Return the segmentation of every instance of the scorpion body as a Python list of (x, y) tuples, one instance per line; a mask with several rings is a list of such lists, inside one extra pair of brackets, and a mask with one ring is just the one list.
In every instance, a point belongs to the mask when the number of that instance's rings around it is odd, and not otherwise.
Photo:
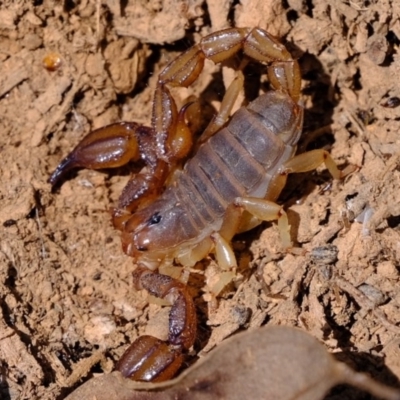
[[(247, 230), (264, 220), (277, 220), (284, 248), (291, 247), (290, 228), (284, 208), (275, 202), (284, 187), (288, 173), (309, 171), (324, 163), (335, 179), (344, 176), (326, 150), (315, 150), (295, 156), (296, 147), (302, 128), (303, 108), (299, 101), (301, 81), (299, 65), (282, 44), (264, 30), (257, 28), (231, 28), (208, 35), (166, 66), (159, 77), (154, 96), (152, 126), (144, 127), (132, 122), (121, 122), (98, 129), (88, 134), (59, 165), (48, 180), (53, 186), (71, 169), (78, 167), (97, 169), (116, 167), (142, 159), (148, 168), (133, 176), (125, 188), (113, 213), (113, 224), (121, 231), (123, 250), (134, 258), (138, 266), (134, 273), (134, 283), (138, 289), (144, 288), (155, 296), (171, 301), (168, 339), (164, 341), (151, 336), (140, 336), (128, 349), (117, 364), (117, 368), (125, 376), (135, 380), (159, 381), (171, 378), (181, 366), (185, 354), (195, 342), (197, 321), (194, 303), (184, 283), (158, 272), (158, 268), (175, 262), (190, 267), (213, 251), (222, 271), (219, 282), (209, 289), (215, 296), (235, 277), (236, 259), (230, 243), (235, 233)], [(194, 140), (185, 120), (186, 105), (179, 112), (167, 86), (188, 86), (199, 76), (206, 58), (219, 63), (240, 52), (246, 57), (265, 64), (272, 91), (263, 94), (230, 117), (233, 106), (243, 86), (243, 75), (240, 69), (225, 94), (219, 111), (199, 139), (197, 152), (180, 170), (180, 165), (189, 155)]]
[[(191, 249), (209, 238), (213, 232), (220, 231), (227, 208), (238, 198), (250, 197), (265, 198), (282, 164), (292, 157), (301, 132), (303, 109), (286, 94), (279, 92), (269, 92), (255, 99), (247, 108), (240, 108), (233, 116), (228, 125), (220, 130), (201, 146), (194, 157), (187, 162), (183, 170), (174, 181), (155, 202), (134, 214), (135, 223), (131, 230), (129, 220), (123, 233), (123, 243), (126, 243), (126, 251), (129, 255), (139, 257), (142, 263), (151, 268), (160, 264), (160, 259), (169, 263), (175, 258), (181, 258)], [(207, 254), (213, 244), (208, 243)], [(138, 219), (143, 222), (137, 224)]]

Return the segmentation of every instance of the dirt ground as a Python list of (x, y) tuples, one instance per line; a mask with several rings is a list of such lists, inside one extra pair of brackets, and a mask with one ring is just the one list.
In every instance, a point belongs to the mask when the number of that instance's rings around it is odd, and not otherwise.
[[(400, 378), (400, 77), (400, 3), (396, 0), (285, 0), (166, 0), (53, 2), (48, 0), (24, 1), (5, 0), (0, 7), (0, 176), (0, 398), (5, 399), (62, 399), (82, 382), (102, 372), (110, 372), (128, 344), (144, 333), (165, 336), (169, 308), (149, 303), (147, 293), (134, 291), (132, 280), (133, 261), (121, 251), (119, 233), (111, 227), (109, 211), (129, 178), (129, 168), (111, 172), (82, 170), (70, 176), (55, 193), (46, 181), (59, 162), (89, 130), (122, 120), (150, 124), (153, 92), (158, 74), (167, 63), (205, 35), (228, 26), (260, 27), (281, 38), (302, 67), (302, 97), (306, 111), (300, 150), (325, 147), (341, 168), (353, 164), (359, 169), (342, 181), (333, 181), (323, 167), (314, 173), (293, 176), (281, 197), (288, 212), (294, 241), (305, 252), (296, 256), (283, 250), (275, 224), (264, 224), (249, 233), (239, 235), (233, 242), (240, 266), (237, 287), (226, 288), (215, 308), (203, 291), (205, 264), (213, 274), (217, 269), (211, 255), (190, 278), (199, 314), (199, 338), (195, 346), (201, 356), (234, 332), (267, 324), (299, 326), (327, 345), (327, 349), (356, 369), (366, 371), (384, 382), (397, 386)], [(209, 108), (216, 110), (233, 70), (207, 63), (204, 73), (192, 88), (173, 91), (179, 105), (194, 94)], [(342, 386), (333, 390), (328, 399), (371, 399), (361, 392)], [(258, 84), (261, 68), (249, 66), (246, 93), (253, 94), (267, 86)]]

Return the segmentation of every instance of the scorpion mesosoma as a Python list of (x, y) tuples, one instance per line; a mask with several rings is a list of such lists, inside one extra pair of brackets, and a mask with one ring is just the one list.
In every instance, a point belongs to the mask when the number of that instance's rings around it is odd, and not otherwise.
[[(194, 303), (184, 283), (157, 271), (158, 267), (176, 262), (184, 266), (192, 266), (212, 252), (223, 271), (220, 282), (210, 290), (216, 295), (235, 276), (236, 260), (230, 242), (236, 232), (248, 230), (260, 222), (277, 220), (284, 247), (289, 248), (291, 244), (288, 219), (282, 207), (275, 202), (284, 186), (289, 173), (309, 171), (324, 163), (335, 179), (343, 176), (327, 151), (320, 149), (295, 156), (296, 146), (302, 130), (303, 108), (299, 101), (301, 81), (299, 65), (291, 56), (285, 46), (261, 28), (232, 28), (210, 34), (167, 65), (161, 73), (155, 90), (151, 128), (131, 122), (120, 122), (92, 131), (77, 146), (59, 165), (48, 180), (53, 186), (70, 170), (77, 167), (96, 169), (118, 167), (133, 161), (143, 160), (147, 167), (131, 178), (124, 190), (113, 213), (113, 223), (122, 233), (123, 250), (134, 259), (139, 266), (134, 273), (135, 285), (158, 297), (170, 300), (172, 304), (169, 319), (169, 336), (166, 342), (150, 336), (139, 337), (129, 348), (118, 363), (117, 368), (125, 376), (135, 380), (159, 381), (171, 378), (181, 366), (185, 354), (193, 344), (196, 336), (196, 315)], [(205, 58), (220, 64), (240, 51), (247, 58), (265, 64), (269, 82), (273, 89), (262, 95), (230, 116), (233, 105), (243, 87), (243, 74), (241, 68), (226, 92), (219, 111), (198, 140), (198, 148), (194, 156), (180, 169), (181, 162), (187, 158), (192, 147), (193, 138), (185, 119), (186, 105), (179, 111), (167, 87), (188, 86), (200, 75)]]

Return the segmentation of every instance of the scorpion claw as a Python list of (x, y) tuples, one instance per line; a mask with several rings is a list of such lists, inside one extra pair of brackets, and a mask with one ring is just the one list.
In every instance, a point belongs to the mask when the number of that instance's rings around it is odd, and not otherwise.
[(172, 378), (183, 363), (183, 358), (182, 349), (178, 346), (174, 346), (166, 342), (151, 336), (145, 335), (138, 338), (134, 343), (130, 345), (116, 365), (116, 370), (120, 371), (124, 377), (139, 381), (150, 381), (154, 382), (166, 380)]

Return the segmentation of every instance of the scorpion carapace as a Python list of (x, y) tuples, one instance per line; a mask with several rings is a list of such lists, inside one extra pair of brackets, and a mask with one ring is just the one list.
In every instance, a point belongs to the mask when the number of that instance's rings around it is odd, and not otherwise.
[[(164, 341), (148, 336), (141, 337), (132, 344), (119, 362), (117, 368), (126, 376), (136, 380), (163, 380), (171, 378), (181, 366), (184, 354), (193, 345), (196, 335), (196, 315), (192, 298), (182, 282), (157, 272), (158, 268), (175, 262), (190, 267), (213, 251), (222, 271), (219, 283), (210, 288), (215, 295), (235, 276), (236, 260), (230, 242), (235, 233), (249, 229), (264, 220), (277, 220), (284, 247), (289, 248), (291, 244), (287, 217), (283, 207), (275, 203), (286, 181), (288, 173), (309, 171), (324, 163), (335, 178), (343, 176), (326, 150), (316, 150), (295, 156), (296, 145), (302, 130), (303, 108), (299, 102), (301, 81), (299, 66), (282, 44), (264, 30), (257, 28), (231, 28), (208, 35), (197, 44), (169, 63), (161, 73), (155, 91), (151, 128), (128, 122), (116, 123), (89, 133), (60, 164), (49, 179), (53, 186), (72, 168), (81, 167), (95, 169), (117, 167), (132, 161), (143, 160), (147, 167), (129, 181), (113, 214), (114, 225), (122, 232), (123, 250), (133, 257), (138, 267), (133, 276), (137, 288), (144, 288), (157, 297), (169, 299), (173, 305), (170, 313), (168, 341)], [(198, 141), (199, 147), (194, 156), (180, 169), (181, 160), (187, 157), (192, 147), (193, 137), (185, 121), (186, 105), (179, 113), (167, 86), (188, 86), (199, 76), (206, 58), (219, 63), (238, 53), (239, 50), (247, 57), (266, 65), (268, 77), (273, 90), (262, 95), (245, 107), (240, 108), (231, 118), (231, 110), (243, 86), (243, 75), (240, 69), (226, 92), (220, 109)]]

